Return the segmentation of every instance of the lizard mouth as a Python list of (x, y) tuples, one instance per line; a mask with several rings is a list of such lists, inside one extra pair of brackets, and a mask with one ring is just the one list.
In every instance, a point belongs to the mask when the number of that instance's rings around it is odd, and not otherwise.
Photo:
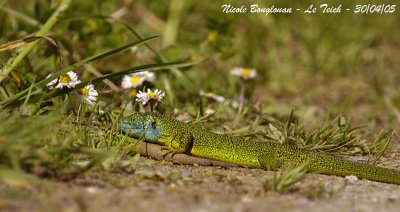
[(124, 117), (121, 122), (121, 126), (120, 128), (122, 132), (127, 134), (131, 136), (138, 137), (143, 133), (145, 129), (143, 125), (144, 124), (139, 123), (133, 119), (132, 119), (128, 117)]
[(145, 116), (141, 114), (133, 114), (129, 116), (127, 116), (122, 118), (121, 122), (120, 131), (132, 137), (137, 138), (143, 137), (146, 140), (152, 142), (156, 142), (158, 143), (160, 138), (164, 135), (162, 130), (157, 124), (153, 117)]

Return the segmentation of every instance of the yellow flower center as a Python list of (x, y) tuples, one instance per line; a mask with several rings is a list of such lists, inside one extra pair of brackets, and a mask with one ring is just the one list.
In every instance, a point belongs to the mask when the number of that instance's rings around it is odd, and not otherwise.
[(62, 75), (61, 77), (60, 75), (59, 82), (60, 83), (62, 83), (67, 84), (72, 81), (71, 77), (68, 75)]
[(87, 23), (90, 27), (94, 28), (97, 28), (97, 22), (93, 19), (89, 19), (88, 21), (87, 19)]
[(244, 78), (249, 78), (251, 74), (252, 70), (251, 72), (251, 69), (247, 68), (243, 68), (241, 72), (241, 76)]
[(134, 84), (136, 84), (140, 82), (141, 80), (141, 78), (137, 76), (133, 76), (132, 78), (131, 76), (130, 82)]
[(207, 37), (208, 42), (213, 42), (217, 40), (218, 34), (215, 32), (210, 32)]
[(151, 91), (152, 92), (150, 92), (146, 95), (150, 98), (148, 99), (158, 99), (159, 95), (156, 93)]
[(209, 92), (205, 95), (208, 97), (212, 97), (216, 96), (216, 94), (212, 92)]
[(136, 89), (132, 89), (130, 92), (131, 97), (135, 97), (137, 93), (137, 90)]
[(89, 90), (86, 88), (81, 88), (80, 91), (81, 95), (86, 96), (86, 97), (89, 96)]

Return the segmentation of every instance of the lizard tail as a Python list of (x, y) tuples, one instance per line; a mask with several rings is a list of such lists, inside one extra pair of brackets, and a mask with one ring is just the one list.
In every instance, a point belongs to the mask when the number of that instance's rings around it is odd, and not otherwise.
[(274, 150), (268, 149), (272, 147), (268, 143), (267, 151), (259, 159), (261, 166), (272, 169), (273, 170), (286, 163), (292, 163), (299, 165), (307, 162), (307, 171), (330, 175), (344, 176), (353, 175), (359, 178), (382, 182), (397, 184), (400, 184), (400, 172), (395, 170), (380, 167), (368, 164), (348, 160), (323, 153), (318, 153), (300, 149), (285, 145), (274, 144)]
[(320, 153), (312, 153), (309, 155), (310, 163), (307, 168), (311, 171), (314, 171), (325, 174), (329, 174), (341, 176), (353, 175), (359, 178), (389, 183), (400, 184), (400, 172), (395, 170), (380, 167), (368, 164), (352, 161), (346, 160), (342, 158)]

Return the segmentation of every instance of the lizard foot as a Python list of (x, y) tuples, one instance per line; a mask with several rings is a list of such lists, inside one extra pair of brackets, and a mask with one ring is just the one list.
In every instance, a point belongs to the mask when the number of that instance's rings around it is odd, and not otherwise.
[(171, 159), (175, 156), (174, 155), (178, 154), (178, 153), (169, 147), (167, 146), (163, 146), (162, 145), (161, 150), (167, 150), (162, 156), (163, 159), (166, 159), (167, 156), (170, 155), (170, 159)]

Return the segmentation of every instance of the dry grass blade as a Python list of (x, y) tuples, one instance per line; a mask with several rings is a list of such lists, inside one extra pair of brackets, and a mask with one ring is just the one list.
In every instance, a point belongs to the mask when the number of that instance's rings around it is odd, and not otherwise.
[(47, 36), (31, 36), (25, 38), (9, 42), (2, 45), (0, 45), (0, 52), (2, 51), (11, 50), (22, 46), (39, 40), (44, 39), (56, 47), (56, 48), (59, 53), (59, 48), (56, 41), (52, 38)]

